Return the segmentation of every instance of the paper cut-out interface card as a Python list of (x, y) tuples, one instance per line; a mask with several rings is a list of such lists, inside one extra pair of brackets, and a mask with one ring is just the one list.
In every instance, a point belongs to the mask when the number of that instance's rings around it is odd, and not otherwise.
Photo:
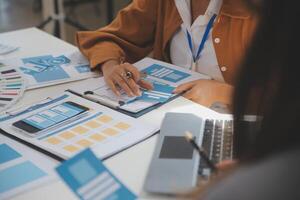
[(54, 169), (55, 164), (50, 161), (41, 160), (40, 155), (35, 152), (28, 151), (20, 144), (15, 144), (16, 142), (3, 136), (0, 133), (0, 199), (8, 199), (16, 195), (29, 190), (45, 184), (54, 178), (52, 170)]
[(114, 200), (123, 199), (130, 200), (138, 198), (112, 174), (93, 153), (90, 149), (87, 149), (68, 160), (64, 162), (59, 166), (56, 169), (59, 175), (75, 194), (81, 199), (88, 200), (86, 199), (93, 200), (93, 199)]

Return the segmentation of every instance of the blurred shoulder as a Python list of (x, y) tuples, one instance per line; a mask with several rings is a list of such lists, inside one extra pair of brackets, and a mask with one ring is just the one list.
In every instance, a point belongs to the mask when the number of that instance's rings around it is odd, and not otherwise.
[(253, 200), (251, 199), (260, 200), (266, 200), (270, 199), (274, 200), (291, 199), (300, 199), (300, 192), (299, 188), (300, 182), (300, 174), (299, 170), (300, 166), (300, 150), (293, 150), (291, 151), (285, 152), (250, 165), (242, 167), (229, 176), (218, 183), (207, 192), (204, 199), (207, 200), (215, 200), (219, 199), (228, 200)]

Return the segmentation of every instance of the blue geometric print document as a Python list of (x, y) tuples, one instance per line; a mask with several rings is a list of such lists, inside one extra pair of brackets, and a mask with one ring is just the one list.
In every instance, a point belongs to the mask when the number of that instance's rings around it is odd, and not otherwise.
[(1, 59), (1, 63), (10, 66), (14, 66), (18, 68), (22, 73), (27, 82), (27, 87), (30, 89), (48, 86), (51, 85), (78, 80), (99, 76), (99, 74), (91, 71), (90, 66), (88, 61), (78, 50), (61, 54), (38, 55), (31, 57), (27, 57), (13, 58), (2, 60)]
[(86, 149), (72, 158), (64, 162), (56, 168), (57, 172), (64, 181), (73, 191), (80, 199), (85, 199), (94, 200), (92, 199), (115, 200), (121, 199), (132, 200), (138, 198), (122, 184), (102, 163), (93, 153), (90, 149)]
[(159, 79), (172, 82), (172, 83), (176, 83), (192, 75), (190, 75), (190, 74), (167, 67), (158, 64), (154, 64), (150, 66), (143, 70), (141, 71), (143, 72), (150, 76), (152, 76)]
[(18, 158), (22, 156), (21, 155), (13, 149), (11, 148), (6, 144), (0, 144), (0, 164), (2, 164)]
[(82, 74), (83, 73), (87, 73), (91, 71), (89, 65), (78, 65), (80, 66), (75, 66), (75, 68), (77, 71), (77, 72)]
[(30, 184), (34, 184), (36, 182), (49, 175), (43, 170), (32, 162), (26, 159), (20, 152), (16, 150), (6, 143), (2, 143), (0, 146), (0, 199), (8, 196), (18, 190), (22, 187)]
[(0, 171), (0, 193), (2, 193), (13, 189), (30, 182), (34, 181), (43, 177), (47, 175), (47, 174), (35, 165), (29, 161), (24, 162), (16, 165), (6, 169)]
[(22, 59), (24, 65), (26, 65), (31, 64), (30, 67), (20, 67), (20, 68), (24, 73), (29, 75), (31, 76), (39, 83), (69, 78), (69, 76), (62, 67), (63, 63), (64, 64), (70, 63), (70, 60), (66, 57), (62, 55), (57, 57), (54, 57), (50, 55), (46, 55), (48, 56), (43, 56), (27, 58)]

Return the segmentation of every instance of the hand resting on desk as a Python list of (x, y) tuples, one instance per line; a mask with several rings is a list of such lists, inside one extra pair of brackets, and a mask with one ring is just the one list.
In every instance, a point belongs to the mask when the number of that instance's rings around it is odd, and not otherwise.
[(186, 93), (182, 96), (190, 100), (200, 104), (204, 106), (209, 107), (215, 102), (221, 102), (221, 103), (230, 105), (232, 101), (231, 100), (232, 98), (233, 86), (213, 80), (195, 80), (197, 81), (192, 81), (181, 85), (177, 87), (174, 91), (174, 93), (178, 94), (179, 93), (185, 92)]

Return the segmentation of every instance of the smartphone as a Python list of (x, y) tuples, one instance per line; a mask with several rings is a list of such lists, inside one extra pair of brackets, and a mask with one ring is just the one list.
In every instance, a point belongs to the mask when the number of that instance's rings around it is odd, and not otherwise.
[(40, 112), (25, 118), (21, 120), (17, 121), (12, 124), (13, 126), (32, 135), (36, 135), (36, 134), (54, 127), (75, 118), (88, 111), (90, 109), (88, 108), (73, 102), (68, 101)]

